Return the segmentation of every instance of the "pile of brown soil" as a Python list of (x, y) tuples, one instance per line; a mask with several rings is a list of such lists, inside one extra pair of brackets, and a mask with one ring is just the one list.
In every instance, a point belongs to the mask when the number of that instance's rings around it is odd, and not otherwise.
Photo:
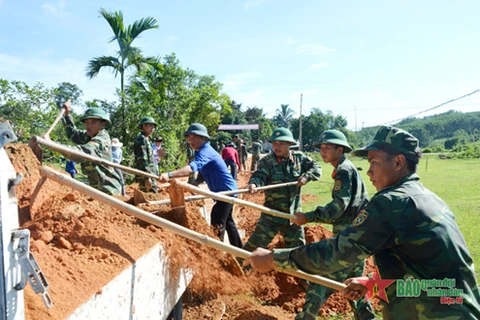
[[(49, 291), (55, 307), (46, 309), (41, 299), (27, 286), (25, 293), (26, 315), (28, 319), (64, 319), (94, 294), (101, 294), (101, 288), (161, 240), (167, 251), (173, 276), (182, 268), (188, 268), (194, 271), (194, 277), (184, 296), (184, 319), (217, 319), (219, 314), (224, 319), (291, 319), (302, 307), (305, 294), (304, 287), (296, 278), (275, 272), (266, 274), (250, 271), (245, 277), (236, 275), (232, 270), (231, 257), (222, 252), (183, 238), (157, 227), (150, 225), (120, 211), (107, 206), (65, 186), (47, 180), (31, 209), (29, 204), (30, 196), (40, 177), (39, 172), (40, 164), (27, 145), (9, 144), (5, 148), (16, 171), (23, 174), (24, 179), (15, 189), (19, 204), (19, 216), (21, 227), (31, 230), (31, 249), (50, 285)], [(215, 239), (215, 233), (201, 216), (198, 209), (204, 202), (187, 203), (185, 215), (173, 214), (168, 205), (143, 204), (138, 207)], [(245, 229), (247, 238), (252, 234), (260, 212), (236, 205), (235, 218), (240, 229)], [(350, 309), (347, 302), (336, 293), (322, 309), (320, 314), (345, 313)], [(316, 241), (329, 236), (329, 232), (320, 226), (307, 229), (307, 237)], [(243, 199), (263, 204), (263, 193), (242, 195)], [(149, 200), (169, 199), (168, 191), (163, 190), (159, 194), (147, 196)], [(118, 197), (128, 203), (132, 203), (133, 185), (127, 188), (128, 197)], [(248, 181), (249, 175), (240, 175), (239, 187), (243, 187)], [(276, 239), (275, 246), (281, 246), (281, 242)], [(35, 221), (29, 220), (32, 212)]]

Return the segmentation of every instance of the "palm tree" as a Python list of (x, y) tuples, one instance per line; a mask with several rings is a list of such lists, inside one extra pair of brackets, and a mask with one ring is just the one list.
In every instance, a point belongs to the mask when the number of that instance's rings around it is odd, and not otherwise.
[[(122, 116), (124, 122), (125, 119), (125, 101), (124, 90), (125, 70), (132, 66), (139, 70), (145, 65), (158, 66), (159, 63), (157, 58), (143, 56), (140, 49), (133, 46), (132, 43), (144, 31), (158, 28), (156, 19), (149, 17), (141, 19), (126, 27), (124, 25), (123, 15), (121, 11), (109, 12), (102, 8), (98, 11), (104, 19), (108, 22), (114, 34), (110, 42), (117, 41), (119, 48), (116, 56), (102, 56), (94, 58), (89, 61), (86, 73), (86, 76), (91, 79), (98, 75), (101, 69), (105, 67), (112, 68), (115, 77), (120, 73), (121, 87), (120, 85)], [(123, 139), (126, 140), (126, 130), (123, 131)]]
[(289, 104), (281, 104), (281, 108), (276, 110), (276, 115), (274, 119), (275, 122), (278, 126), (288, 128), (290, 127), (290, 123), (293, 117), (294, 112), (293, 110), (289, 108)]

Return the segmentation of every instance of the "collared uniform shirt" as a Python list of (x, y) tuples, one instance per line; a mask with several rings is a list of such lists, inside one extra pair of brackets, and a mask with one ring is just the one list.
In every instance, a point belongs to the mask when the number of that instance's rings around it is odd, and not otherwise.
[(351, 224), (352, 220), (356, 217), (358, 213), (368, 202), (368, 194), (364, 183), (359, 173), (354, 165), (343, 155), (335, 169), (334, 184), (332, 191), (332, 201), (324, 206), (319, 206), (313, 211), (305, 213), (309, 222), (319, 222), (333, 224), (333, 232), (335, 235)]

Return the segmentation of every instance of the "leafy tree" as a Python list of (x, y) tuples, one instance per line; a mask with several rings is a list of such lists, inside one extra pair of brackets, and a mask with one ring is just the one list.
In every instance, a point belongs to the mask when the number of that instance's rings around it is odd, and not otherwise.
[(51, 90), (47, 89), (44, 85), (40, 83), (30, 86), (23, 82), (19, 81), (8, 81), (4, 79), (0, 79), (0, 118), (6, 120), (10, 120), (15, 133), (20, 141), (24, 141), (33, 135), (39, 135), (45, 132), (49, 127), (58, 113), (54, 106)]
[[(86, 76), (91, 79), (98, 75), (102, 68), (112, 68), (115, 76), (120, 75), (121, 114), (123, 122), (126, 120), (125, 99), (124, 91), (125, 71), (132, 66), (139, 70), (146, 65), (155, 66), (159, 67), (158, 60), (153, 57), (144, 57), (140, 49), (132, 45), (134, 40), (140, 36), (140, 34), (148, 30), (158, 28), (156, 19), (149, 17), (136, 21), (131, 25), (125, 27), (122, 11), (109, 12), (102, 8), (99, 11), (101, 15), (109, 24), (114, 34), (110, 42), (117, 41), (119, 48), (117, 56), (102, 56), (94, 58), (89, 62), (87, 69)], [(123, 138), (126, 139), (126, 129), (123, 133)]]
[[(312, 108), (310, 115), (306, 116), (302, 118), (302, 144), (307, 150), (312, 149), (312, 144), (317, 141), (318, 141), (322, 132), (328, 129), (334, 129), (344, 132), (348, 139), (350, 132), (346, 129), (347, 123), (346, 119), (340, 115), (335, 116), (330, 110), (324, 113), (318, 108)], [(296, 139), (299, 135), (299, 119), (294, 119), (292, 122), (291, 129)]]
[[(196, 122), (203, 123), (213, 136), (223, 114), (232, 113), (229, 106), (230, 98), (222, 91), (222, 85), (212, 76), (198, 75), (192, 70), (182, 68), (174, 53), (164, 57), (160, 60), (162, 68), (146, 67), (136, 72), (130, 79), (130, 84), (125, 88), (126, 96), (125, 108), (128, 120), (124, 125), (128, 134), (124, 143), (129, 145), (138, 132), (137, 124), (143, 116), (151, 115), (161, 124), (157, 127), (156, 135), (161, 135), (164, 142), (163, 146), (172, 154), (177, 151), (182, 157), (173, 156), (162, 160), (160, 167), (164, 166), (171, 169), (186, 164), (183, 155), (185, 150), (183, 133), (190, 124)], [(121, 115), (118, 111), (113, 113), (111, 117), (121, 121)]]
[(80, 105), (81, 101), (80, 97), (83, 95), (83, 91), (76, 85), (68, 82), (63, 82), (59, 84), (57, 88), (53, 89), (53, 94), (55, 103), (58, 109), (62, 108), (63, 103), (69, 99), (71, 100), (72, 105)]
[(256, 107), (251, 108), (247, 106), (247, 110), (245, 112), (245, 117), (246, 121), (250, 124), (259, 124), (259, 129), (251, 131), (250, 140), (261, 139), (259, 140), (264, 140), (270, 136), (273, 129), (272, 130), (273, 125), (271, 121), (267, 119), (264, 113), (262, 108)]
[(280, 127), (290, 128), (290, 124), (293, 117), (294, 112), (291, 108), (290, 109), (288, 104), (281, 104), (280, 109), (276, 109), (276, 115), (273, 120), (276, 125)]

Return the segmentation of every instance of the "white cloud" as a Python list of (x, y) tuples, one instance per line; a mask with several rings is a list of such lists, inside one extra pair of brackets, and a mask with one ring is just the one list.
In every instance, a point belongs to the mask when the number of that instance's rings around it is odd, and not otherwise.
[(467, 94), (472, 92), (478, 89), (479, 88), (467, 87), (462, 87), (464, 88), (460, 88), (460, 92), (463, 94)]
[(322, 55), (326, 53), (332, 52), (336, 52), (336, 50), (335, 49), (316, 44), (304, 44), (296, 47), (296, 50), (297, 54), (318, 55)]
[(262, 77), (263, 75), (262, 73), (258, 72), (254, 71), (256, 72), (251, 72), (232, 74), (227, 76), (226, 80), (224, 82), (224, 89), (226, 92), (239, 90), (240, 88), (251, 81)]
[(17, 65), (22, 61), (18, 58), (13, 56), (2, 54), (0, 52), (0, 71), (5, 71), (11, 69), (11, 66), (13, 65)]
[(66, 3), (64, 0), (60, 0), (55, 3), (46, 3), (42, 4), (42, 9), (49, 14), (50, 14), (57, 17), (64, 17), (66, 14), (64, 10)]
[(287, 40), (286, 40), (288, 45), (294, 45), (298, 43), (296, 40), (289, 37), (288, 36)]
[(256, 90), (247, 91), (233, 95), (232, 99), (241, 103), (246, 109), (247, 105), (249, 107), (260, 106), (259, 103), (261, 101), (265, 98), (264, 96), (265, 90), (263, 89), (254, 89)]
[(309, 69), (312, 70), (314, 70), (327, 67), (328, 65), (328, 63), (314, 63), (316, 64), (312, 64)]
[(383, 93), (380, 91), (374, 91), (370, 93), (367, 95), (370, 97), (379, 97), (383, 96)]
[(166, 47), (170, 50), (173, 50), (173, 48), (175, 44), (178, 40), (179, 39), (175, 36), (169, 36), (165, 39), (165, 43)]
[(244, 5), (244, 8), (248, 10), (248, 9), (253, 8), (268, 2), (270, 0), (247, 0)]
[(71, 59), (55, 60), (54, 58), (24, 57), (13, 56), (0, 53), (0, 72), (4, 78), (10, 81), (15, 80), (23, 81), (28, 85), (33, 85), (39, 82), (43, 84), (48, 88), (55, 87), (62, 82), (69, 82), (77, 85), (84, 92), (83, 100), (102, 99), (106, 99), (110, 101), (116, 100), (115, 95), (116, 88), (119, 87), (120, 80), (106, 69), (101, 71), (98, 76), (91, 80), (87, 79), (85, 75), (85, 71), (88, 61), (82, 61)]
[(304, 92), (303, 91), (303, 95), (304, 97), (309, 96), (313, 96), (317, 94), (318, 92), (318, 90), (316, 89), (310, 89), (312, 90), (308, 90)]

